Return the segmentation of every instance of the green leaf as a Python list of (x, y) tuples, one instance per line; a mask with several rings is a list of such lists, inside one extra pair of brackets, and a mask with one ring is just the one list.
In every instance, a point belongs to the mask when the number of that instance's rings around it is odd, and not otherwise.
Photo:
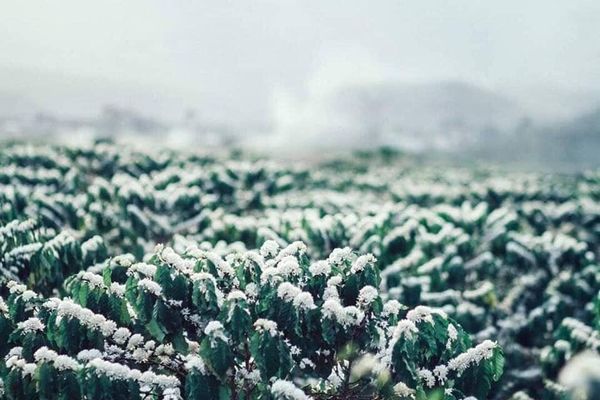
[(225, 382), (227, 378), (226, 374), (228, 369), (232, 366), (233, 360), (233, 355), (230, 349), (229, 344), (222, 340), (223, 339), (206, 337), (201, 341), (200, 354), (204, 360), (207, 366), (213, 373), (217, 377), (223, 382)]
[(160, 342), (162, 342), (163, 341), (165, 337), (165, 333), (163, 329), (156, 319), (152, 318), (148, 324), (147, 323), (146, 327), (148, 331), (154, 338)]
[(288, 347), (279, 336), (272, 336), (267, 332), (255, 332), (251, 339), (250, 350), (261, 373), (262, 377), (269, 379), (272, 377), (285, 378), (291, 373), (293, 363)]
[(505, 361), (502, 349), (499, 346), (493, 349), (493, 354), (490, 360), (486, 361), (491, 364), (492, 377), (493, 381), (497, 382), (500, 378), (502, 376), (504, 367)]
[(219, 385), (217, 380), (213, 377), (208, 375), (203, 375), (200, 371), (194, 370), (187, 374), (185, 384), (185, 398), (191, 400), (214, 400), (219, 399)]
[(36, 372), (37, 375), (38, 387), (40, 399), (49, 399), (54, 398), (57, 392), (58, 385), (57, 384), (58, 376), (56, 369), (48, 363), (42, 363), (38, 368)]
[(81, 399), (81, 389), (76, 375), (72, 372), (63, 372), (59, 378), (59, 389), (58, 391), (59, 399), (64, 400), (74, 400)]
[(81, 306), (86, 307), (88, 299), (88, 295), (90, 291), (88, 285), (86, 284), (81, 284), (80, 286), (79, 284), (79, 289), (77, 299), (79, 303)]
[(176, 352), (184, 354), (188, 354), (188, 345), (182, 333), (183, 332), (177, 332), (179, 333), (175, 334), (172, 340), (172, 343)]

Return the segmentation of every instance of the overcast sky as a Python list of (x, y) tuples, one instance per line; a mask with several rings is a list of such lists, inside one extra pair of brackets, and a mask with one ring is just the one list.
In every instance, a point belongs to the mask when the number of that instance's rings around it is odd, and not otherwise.
[(98, 89), (105, 81), (118, 86), (150, 87), (191, 106), (197, 105), (226, 115), (237, 112), (243, 115), (265, 114), (278, 93), (291, 92), (301, 96), (351, 82), (376, 81), (426, 81), (457, 79), (473, 82), (494, 90), (512, 90), (533, 86), (552, 87), (578, 91), (600, 91), (600, 2), (596, 0), (507, 0), (499, 1), (425, 0), (329, 1), (323, 0), (179, 1), (129, 0), (125, 1), (29, 0), (3, 3), (0, 7), (0, 90), (23, 91), (35, 101), (52, 99), (57, 88), (38, 82), (29, 86), (10, 76), (23, 71), (93, 81)]

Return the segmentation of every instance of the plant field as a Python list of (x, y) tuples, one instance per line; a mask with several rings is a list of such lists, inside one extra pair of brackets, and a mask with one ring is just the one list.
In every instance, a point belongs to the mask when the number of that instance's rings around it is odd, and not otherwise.
[(600, 372), (600, 173), (560, 175), (427, 166), (386, 151), (356, 154), (330, 162), (301, 164), (263, 160), (237, 154), (215, 157), (160, 151), (139, 152), (104, 142), (87, 147), (5, 145), (0, 151), (0, 296), (0, 373), (2, 398), (13, 399), (424, 399), (551, 399), (597, 398)]

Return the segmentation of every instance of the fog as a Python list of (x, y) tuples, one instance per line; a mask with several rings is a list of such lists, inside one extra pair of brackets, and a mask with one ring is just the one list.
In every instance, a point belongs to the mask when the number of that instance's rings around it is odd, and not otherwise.
[(386, 1), (227, 1), (169, 2), (142, 0), (89, 2), (73, 0), (54, 2), (50, 1), (4, 2), (0, 27), (0, 104), (4, 110), (0, 115), (19, 116), (33, 110), (70, 118), (89, 118), (97, 115), (105, 104), (112, 104), (175, 124), (191, 109), (196, 119), (209, 124), (225, 125), (237, 131), (276, 133), (280, 139), (299, 134), (316, 137), (347, 129), (354, 121), (333, 102), (339, 92), (352, 87), (398, 87), (402, 98), (405, 86), (463, 83), (510, 101), (521, 117), (544, 123), (567, 120), (600, 107), (600, 2), (588, 0), (552, 1)]

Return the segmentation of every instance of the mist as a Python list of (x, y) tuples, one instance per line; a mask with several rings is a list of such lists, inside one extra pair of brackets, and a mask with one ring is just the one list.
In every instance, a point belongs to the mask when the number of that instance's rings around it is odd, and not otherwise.
[[(508, 1), (497, 3), (466, 1), (326, 1), (257, 1), (253, 2), (213, 1), (178, 3), (134, 0), (126, 2), (108, 1), (95, 3), (76, 1), (53, 3), (42, 1), (16, 2), (3, 5), (0, 29), (0, 116), (12, 122), (43, 113), (59, 119), (96, 120), (107, 105), (138, 113), (168, 126), (189, 128), (189, 115), (193, 116), (193, 125), (228, 134), (247, 144), (282, 144), (335, 146), (342, 141), (352, 147), (372, 142), (369, 131), (376, 124), (385, 132), (378, 134), (384, 144), (408, 143), (408, 148), (451, 147), (473, 140), (471, 133), (465, 136), (460, 129), (486, 131), (513, 132), (526, 121), (544, 128), (546, 124), (563, 123), (600, 108), (600, 40), (600, 3), (593, 1)], [(338, 100), (347, 93), (369, 93), (369, 100), (387, 104), (368, 129), (357, 122), (356, 109)], [(448, 104), (490, 104), (487, 120), (465, 112), (447, 112)], [(416, 119), (396, 118), (397, 110), (388, 103), (403, 107), (420, 97)], [(457, 134), (438, 138), (449, 125), (460, 128)], [(421, 125), (433, 118), (437, 123)]]

